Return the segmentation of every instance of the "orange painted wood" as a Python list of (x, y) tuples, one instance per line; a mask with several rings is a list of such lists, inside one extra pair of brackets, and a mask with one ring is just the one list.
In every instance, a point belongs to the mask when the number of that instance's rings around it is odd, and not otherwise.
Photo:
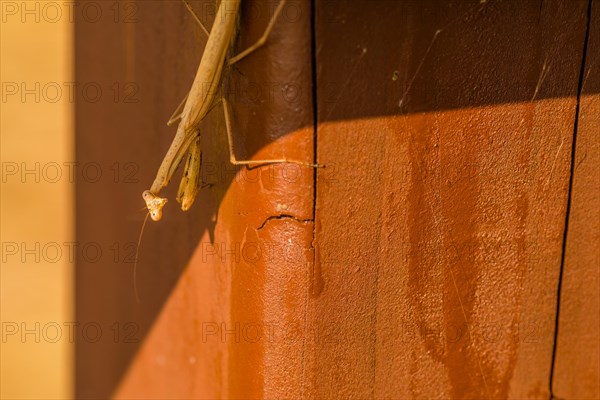
[(549, 398), (555, 319), (578, 82), (586, 23), (587, 2), (544, 1), (542, 5), (531, 2), (378, 2), (336, 1), (317, 3), (317, 17), (319, 121), (317, 150), (319, 162), (336, 168), (333, 177), (328, 170), (318, 172), (317, 191), (315, 288), (306, 312), (310, 330), (322, 334), (310, 343), (305, 375), (306, 393), (315, 398)]
[(589, 399), (600, 398), (600, 230), (600, 49), (600, 4), (593, 2), (592, 14), (586, 64), (583, 77), (574, 166), (572, 196), (564, 268), (562, 282), (558, 334), (553, 389), (555, 397), (569, 399)]

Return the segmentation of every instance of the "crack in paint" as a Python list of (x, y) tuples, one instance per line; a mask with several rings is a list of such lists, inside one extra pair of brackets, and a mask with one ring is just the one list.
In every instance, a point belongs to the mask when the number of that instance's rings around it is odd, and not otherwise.
[(270, 216), (264, 220), (262, 224), (255, 230), (259, 231), (262, 230), (269, 221), (276, 220), (281, 220), (290, 219), (300, 223), (311, 223), (315, 220), (311, 218), (307, 219), (301, 219), (292, 215), (288, 214), (280, 214), (278, 215)]

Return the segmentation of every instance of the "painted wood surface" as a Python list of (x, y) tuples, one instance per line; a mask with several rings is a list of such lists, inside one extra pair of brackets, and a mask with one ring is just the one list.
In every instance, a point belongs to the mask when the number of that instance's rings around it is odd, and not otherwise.
[[(595, 392), (593, 373), (585, 385), (575, 381), (570, 364), (595, 368), (574, 343), (598, 335), (580, 328), (594, 323), (580, 308), (581, 295), (598, 289), (580, 275), (594, 272), (595, 248), (585, 246), (598, 232), (585, 217), (597, 196), (593, 183), (597, 178), (597, 66), (591, 60), (583, 97), (578, 95), (588, 21), (588, 1), (555, 0), (539, 2), (421, 1), (292, 1), (267, 46), (228, 73), (227, 94), (233, 103), (238, 155), (257, 157), (286, 155), (326, 165), (317, 171), (289, 166), (264, 167), (248, 171), (228, 166), (222, 115), (216, 110), (202, 126), (207, 187), (189, 215), (179, 212), (174, 202), (168, 204), (163, 221), (148, 226), (141, 246), (138, 282), (142, 303), (137, 305), (132, 293), (131, 265), (78, 266), (78, 317), (84, 321), (133, 321), (138, 330), (135, 343), (79, 343), (79, 397), (158, 398), (549, 398), (551, 388), (567, 397)], [(135, 240), (144, 214), (134, 212), (174, 132), (163, 124), (189, 87), (205, 40), (183, 7), (165, 1), (138, 3), (139, 22), (133, 25), (78, 26), (78, 77), (110, 80), (131, 79), (140, 85), (140, 102), (133, 104), (82, 104), (78, 113), (79, 153), (83, 160), (132, 160), (139, 168), (139, 183), (117, 186), (78, 186), (78, 238), (109, 243)], [(269, 18), (264, 2), (245, 2), (236, 49), (244, 49), (259, 37)], [(562, 286), (560, 280), (578, 98), (580, 130), (575, 155), (583, 159), (574, 176), (568, 239)], [(558, 334), (566, 333), (556, 349), (555, 370), (552, 376), (559, 286), (563, 291)], [(95, 56), (120, 53), (123, 62), (98, 63)], [(197, 10), (210, 10), (211, 1), (193, 3)]]

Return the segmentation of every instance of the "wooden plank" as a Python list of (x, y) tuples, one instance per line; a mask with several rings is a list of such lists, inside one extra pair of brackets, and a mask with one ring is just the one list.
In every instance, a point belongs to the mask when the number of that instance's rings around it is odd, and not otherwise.
[[(178, 265), (163, 260), (164, 268), (181, 267), (180, 277), (157, 315), (152, 327), (114, 394), (115, 398), (301, 398), (301, 377), (303, 342), (291, 329), (301, 325), (307, 296), (308, 266), (312, 260), (313, 206), (313, 169), (291, 165), (279, 165), (239, 171), (229, 165), (222, 114), (219, 108), (203, 126), (203, 140), (206, 150), (203, 162), (208, 173), (206, 179), (214, 185), (195, 207), (206, 209), (214, 218), (208, 222), (197, 220), (192, 225), (179, 227), (179, 232), (198, 234), (195, 251)], [(314, 158), (310, 42), (310, 2), (288, 2), (266, 47), (244, 60), (231, 71), (227, 92), (234, 111), (238, 156), (273, 159), (284, 156), (309, 161)], [(244, 49), (257, 40), (266, 26), (276, 2), (244, 1), (238, 49)], [(172, 234), (161, 222), (152, 228), (160, 236)], [(142, 299), (152, 295), (147, 285)]]
[(316, 398), (548, 398), (557, 292), (577, 90), (586, 21), (586, 1), (557, 1), (529, 2), (464, 2), (322, 1), (317, 3), (318, 161), (336, 169), (317, 172), (316, 257), (312, 293), (308, 306), (306, 329), (320, 333), (307, 344), (304, 394)]
[(561, 285), (559, 321), (553, 387), (555, 397), (567, 399), (589, 399), (600, 398), (600, 294), (600, 194), (599, 189), (600, 177), (600, 4), (594, 1), (590, 23), (590, 34), (587, 51), (586, 64), (583, 76), (574, 165), (572, 195), (563, 275)]
[[(76, 80), (80, 88), (89, 87), (89, 95), (76, 98), (76, 154), (81, 174), (77, 179), (76, 192), (77, 213), (76, 224), (77, 241), (82, 249), (77, 261), (76, 282), (76, 316), (81, 330), (89, 329), (87, 335), (78, 337), (76, 345), (76, 398), (108, 398), (120, 380), (182, 272), (202, 233), (196, 226), (211, 226), (211, 208), (196, 207), (187, 214), (179, 213), (174, 202), (166, 208), (164, 220), (160, 225), (148, 224), (141, 245), (137, 280), (142, 304), (137, 304), (134, 296), (132, 273), (136, 244), (145, 213), (141, 192), (151, 184), (159, 164), (174, 134), (166, 125), (167, 120), (190, 86), (206, 40), (184, 6), (162, 1), (136, 2), (91, 2), (78, 5), (75, 28), (75, 44)], [(210, 196), (203, 195), (199, 201), (212, 204)], [(101, 95), (95, 96), (94, 87), (100, 87)], [(167, 192), (172, 199), (175, 189), (171, 187)], [(102, 331), (96, 341), (97, 327)]]

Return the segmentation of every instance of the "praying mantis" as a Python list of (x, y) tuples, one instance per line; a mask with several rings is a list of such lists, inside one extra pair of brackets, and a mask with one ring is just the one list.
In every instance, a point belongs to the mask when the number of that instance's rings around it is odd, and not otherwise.
[(233, 150), (233, 138), (229, 106), (225, 97), (216, 99), (224, 68), (238, 62), (265, 44), (287, 0), (280, 1), (263, 34), (256, 43), (235, 56), (227, 59), (228, 50), (236, 33), (236, 26), (241, 0), (222, 0), (218, 8), (213, 25), (209, 33), (186, 0), (182, 0), (208, 38), (197, 72), (190, 91), (177, 108), (167, 123), (170, 126), (179, 120), (175, 137), (158, 170), (157, 175), (150, 189), (143, 192), (142, 196), (152, 220), (159, 221), (162, 217), (162, 209), (168, 200), (158, 195), (161, 189), (167, 186), (187, 151), (188, 153), (183, 175), (176, 198), (184, 211), (188, 210), (194, 202), (201, 184), (200, 174), (202, 158), (200, 140), (199, 124), (218, 103), (222, 102), (229, 146), (230, 162), (234, 165), (253, 165), (283, 163), (291, 163), (314, 167), (319, 165), (298, 161), (285, 159), (269, 160), (237, 160)]

